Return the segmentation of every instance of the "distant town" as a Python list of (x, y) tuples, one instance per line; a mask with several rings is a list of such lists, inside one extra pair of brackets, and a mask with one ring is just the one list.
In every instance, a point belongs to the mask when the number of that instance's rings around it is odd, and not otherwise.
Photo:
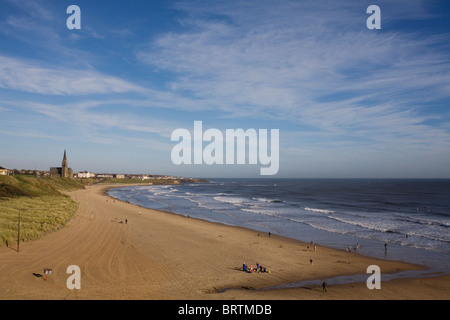
[(53, 177), (74, 178), (87, 179), (91, 178), (108, 179), (137, 179), (141, 180), (164, 179), (170, 180), (179, 179), (183, 179), (182, 177), (178, 177), (167, 175), (138, 174), (107, 173), (96, 173), (88, 171), (82, 171), (74, 174), (73, 170), (68, 166), (67, 154), (65, 149), (64, 153), (61, 167), (50, 167), (48, 171), (24, 169), (10, 169), (0, 166), (0, 175), (26, 175), (38, 177)]
[[(95, 173), (88, 171), (81, 171), (83, 172), (74, 173), (72, 178), (102, 178), (125, 179), (138, 179), (142, 180), (161, 179), (173, 180), (174, 179), (183, 179), (183, 177), (172, 176), (168, 175), (161, 175), (139, 174), (129, 174), (107, 173)], [(36, 170), (24, 169), (7, 169), (0, 166), (0, 175), (26, 175), (38, 177), (60, 177), (60, 174), (53, 174), (49, 171)]]

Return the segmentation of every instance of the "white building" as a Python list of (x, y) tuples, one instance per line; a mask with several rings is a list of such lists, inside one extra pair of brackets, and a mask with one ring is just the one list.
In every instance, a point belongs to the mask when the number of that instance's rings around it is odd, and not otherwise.
[(0, 166), (0, 175), (8, 175), (8, 169), (4, 168)]
[(95, 174), (91, 172), (87, 171), (82, 171), (84, 172), (79, 172), (77, 175), (78, 178), (94, 178), (95, 176)]

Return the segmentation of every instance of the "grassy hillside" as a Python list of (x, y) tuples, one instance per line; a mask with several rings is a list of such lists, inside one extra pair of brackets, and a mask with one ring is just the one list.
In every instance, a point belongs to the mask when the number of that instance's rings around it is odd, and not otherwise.
[(22, 241), (37, 239), (46, 234), (56, 230), (64, 226), (76, 212), (79, 204), (61, 192), (68, 191), (84, 188), (82, 182), (78, 180), (61, 178), (38, 178), (30, 176), (0, 176), (0, 246), (7, 244), (12, 247), (15, 247), (17, 243), (18, 217), (20, 212), (21, 228), (20, 237)]
[(84, 188), (81, 180), (62, 178), (37, 178), (33, 176), (25, 176), (17, 175), (15, 176), (0, 176), (0, 198), (8, 198), (26, 196), (33, 197), (47, 195), (61, 195), (61, 191), (69, 191)]

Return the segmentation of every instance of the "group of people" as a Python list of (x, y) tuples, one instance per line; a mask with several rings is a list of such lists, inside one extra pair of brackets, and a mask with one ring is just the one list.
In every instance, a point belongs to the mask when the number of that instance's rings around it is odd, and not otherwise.
[(355, 247), (352, 248), (350, 245), (346, 250), (349, 252), (352, 252), (352, 250), (356, 251), (360, 249), (360, 246), (358, 242)]
[(266, 273), (266, 272), (270, 273), (270, 271), (267, 271), (266, 267), (264, 267), (258, 263), (257, 262), (256, 267), (252, 265), (250, 265), (250, 267), (247, 266), (245, 262), (243, 264), (243, 271), (246, 272), (251, 273), (255, 272), (260, 273)]
[(316, 252), (317, 246), (313, 241), (310, 241), (309, 245), (307, 246), (307, 250), (309, 251), (314, 250), (312, 251)]
[(122, 218), (119, 220), (118, 218), (114, 218), (114, 221), (122, 224), (126, 224), (128, 223), (128, 219), (124, 219)]

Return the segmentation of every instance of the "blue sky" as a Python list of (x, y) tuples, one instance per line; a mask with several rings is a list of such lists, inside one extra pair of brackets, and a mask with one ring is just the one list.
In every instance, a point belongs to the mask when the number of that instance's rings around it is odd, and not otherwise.
[[(202, 120), (204, 128), (231, 129), (280, 129), (280, 168), (276, 177), (333, 178), (450, 178), (450, 4), (446, 1), (411, 0), (367, 1), (357, 0), (331, 1), (152, 1), (82, 0), (64, 1), (0, 0), (0, 167), (44, 170), (60, 164), (64, 149), (68, 151), (69, 165), (76, 171), (169, 174), (200, 177), (258, 177), (261, 165), (174, 165), (171, 161), (171, 133), (178, 128), (193, 130), (194, 120)], [(81, 30), (68, 30), (66, 8), (73, 3), (81, 8)], [(381, 30), (368, 30), (366, 8), (373, 3), (381, 8)]]

